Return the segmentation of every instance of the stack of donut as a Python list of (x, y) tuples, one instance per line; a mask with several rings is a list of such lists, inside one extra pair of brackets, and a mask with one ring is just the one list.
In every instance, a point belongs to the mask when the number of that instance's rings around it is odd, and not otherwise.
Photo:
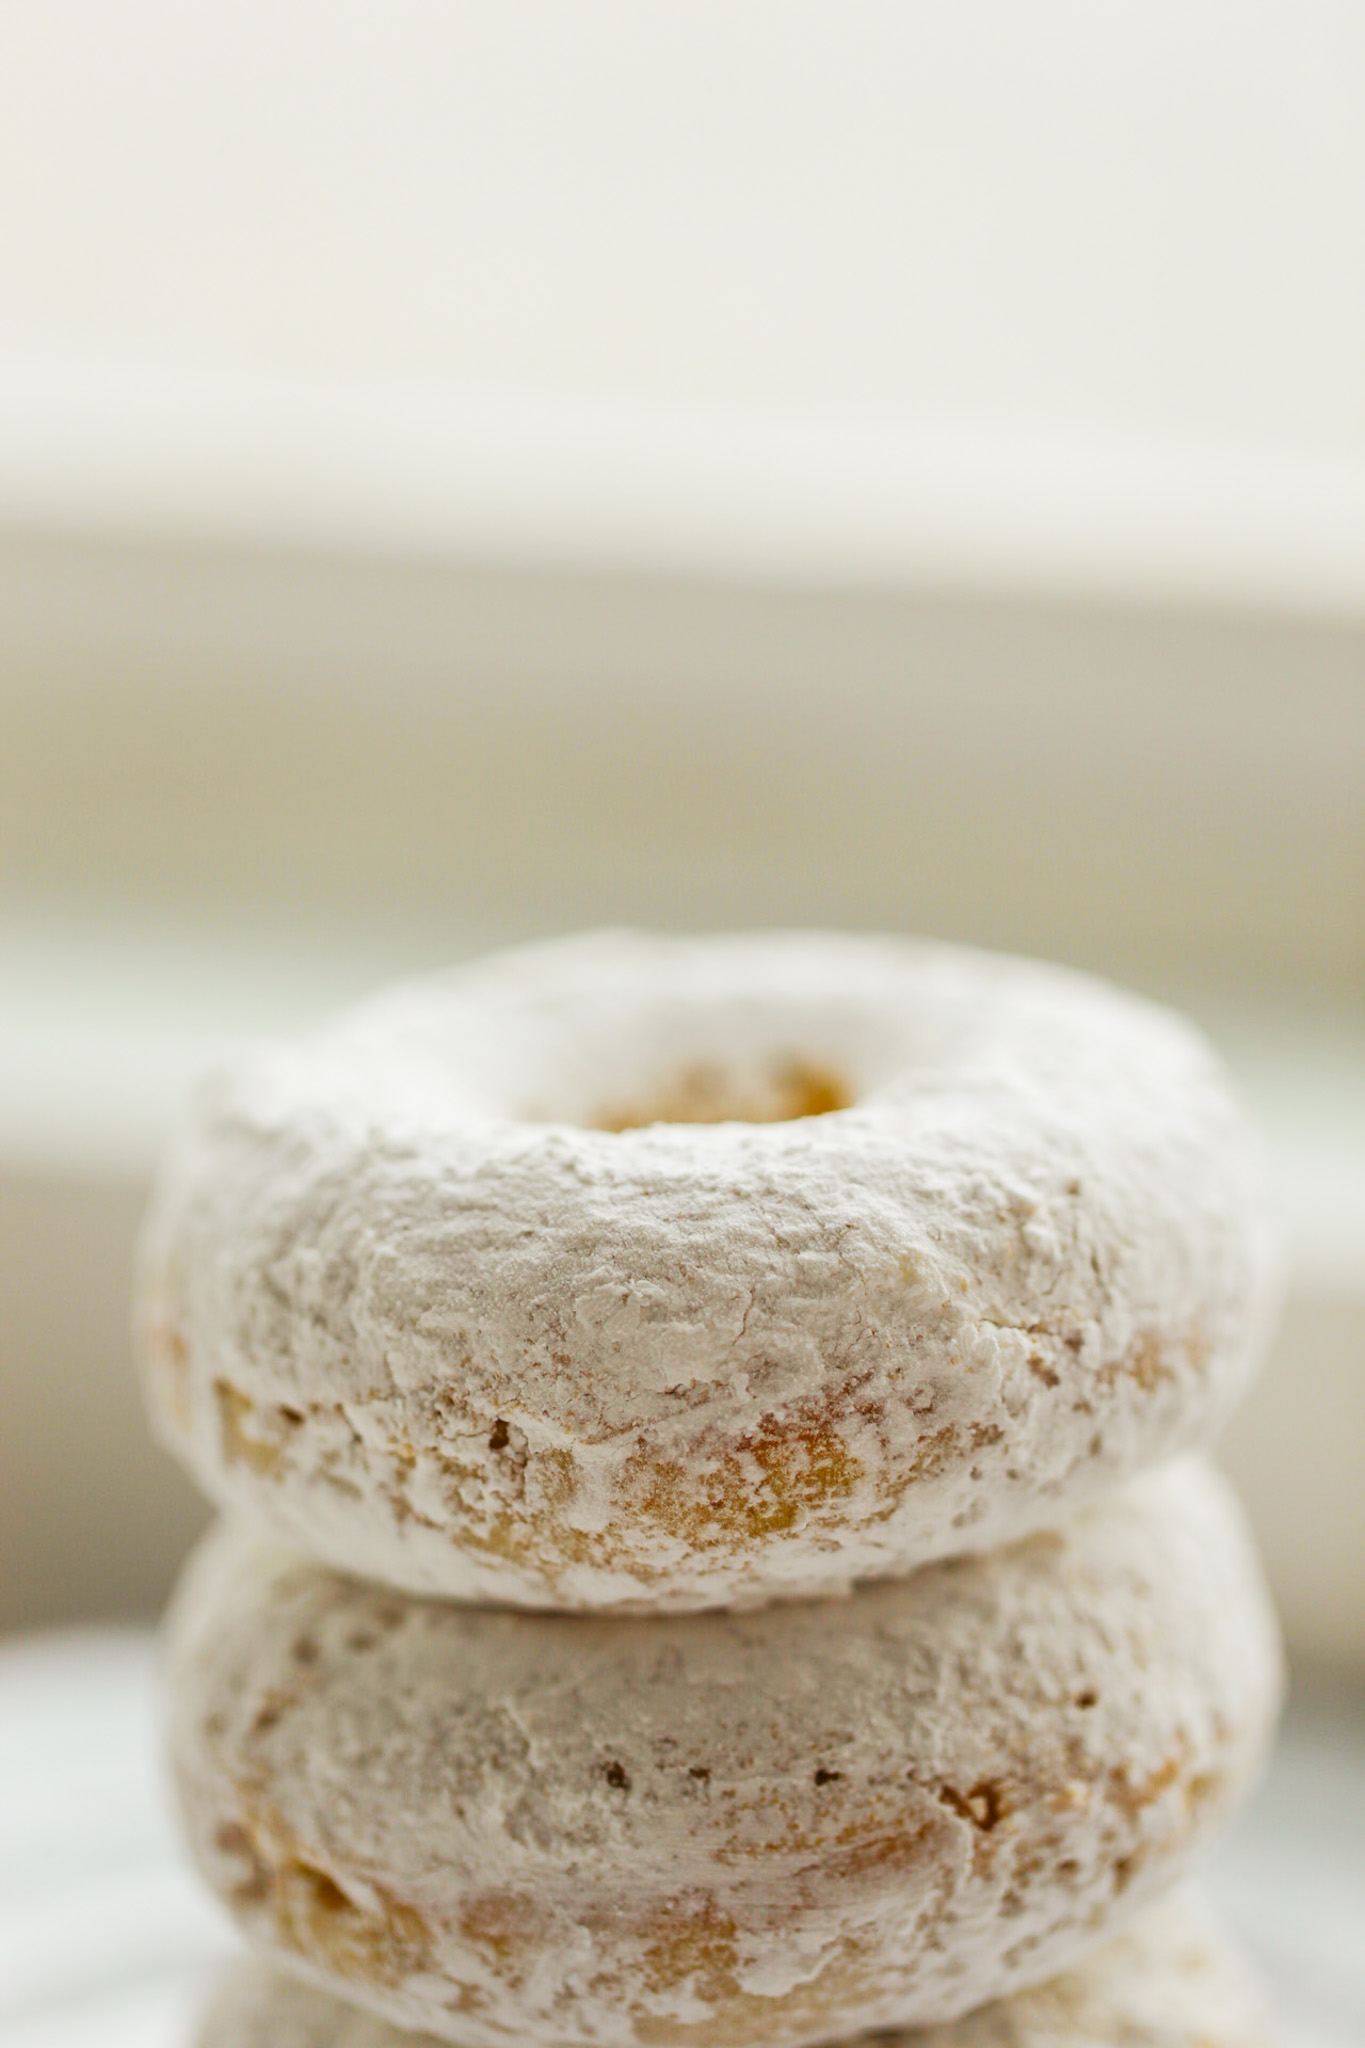
[(893, 2029), (901, 2048), (1240, 2048), (1259, 2038), (1248, 1984), (1180, 1879), (1252, 1782), (1271, 1737), (1281, 1677), (1275, 1625), (1237, 1504), (1201, 1454), (1255, 1367), (1273, 1304), (1275, 1267), (1257, 1147), (1208, 1047), (1181, 1021), (1081, 976), (1001, 957), (906, 941), (805, 934), (676, 941), (609, 934), (520, 951), (385, 994), (307, 1038), (252, 1051), (204, 1093), (165, 1166), (144, 1243), (139, 1334), (154, 1425), (227, 1513), (187, 1569), (169, 1624), (173, 1764), (194, 1857), (252, 1945), (206, 2019), (202, 2048), (399, 2048), (415, 2034), (474, 2048), (790, 2048)]

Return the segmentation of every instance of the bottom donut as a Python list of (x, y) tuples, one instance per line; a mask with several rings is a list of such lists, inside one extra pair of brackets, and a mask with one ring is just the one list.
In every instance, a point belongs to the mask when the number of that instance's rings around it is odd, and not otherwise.
[(1265, 1754), (1278, 1694), (1278, 1647), (1253, 1552), (1227, 1486), (1203, 1464), (1182, 1463), (1133, 1483), (1044, 1537), (864, 1589), (847, 1600), (733, 1614), (607, 1620), (482, 1610), (403, 1598), (332, 1573), (237, 1526), (213, 1534), (188, 1572), (170, 1618), (172, 1753), (189, 1839), (202, 1871), (249, 1936), (401, 2026), (472, 2048), (540, 2041), (568, 2048), (798, 2048), (876, 2029), (940, 2023), (1054, 1976), (1170, 1887), (1239, 1802)]
[[(1041, 1985), (992, 2002), (954, 2022), (863, 2037), (869, 2048), (1271, 2048), (1264, 2006), (1255, 1977), (1222, 1933), (1199, 1894), (1183, 1888), (1144, 1911), (1126, 1930), (1078, 1964)], [(195, 2048), (443, 2048), (431, 2035), (408, 2033), (293, 1976), (269, 1961), (247, 1956), (230, 1971), (212, 2000), (196, 2038)]]

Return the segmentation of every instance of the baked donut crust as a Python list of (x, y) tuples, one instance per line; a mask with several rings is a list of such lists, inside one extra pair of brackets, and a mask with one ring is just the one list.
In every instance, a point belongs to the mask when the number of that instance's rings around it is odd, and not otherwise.
[(1002, 957), (904, 941), (808, 934), (675, 941), (607, 934), (521, 951), (379, 997), (307, 1039), (250, 1055), (203, 1097), (163, 1175), (145, 1239), (138, 1325), (154, 1427), (218, 1502), (263, 1512), (282, 1536), (335, 1564), (409, 1590), (553, 1609), (685, 1610), (823, 1593), (1017, 1537), (1216, 1429), (1246, 1382), (1266, 1335), (1276, 1275), (1257, 1145), (1206, 1044), (1179, 1019), (1082, 976)]
[[(1269, 2048), (1259, 1985), (1198, 1894), (1184, 1887), (1142, 1911), (1127, 1930), (1043, 1985), (987, 2005), (959, 2021), (923, 2029), (895, 2030), (878, 2037), (877, 2048), (1119, 2048)], [(212, 1998), (196, 2038), (196, 2048), (434, 2048), (434, 2037), (408, 2034), (260, 1958), (247, 1957), (231, 1968)]]
[(1057, 1973), (1175, 1879), (1245, 1790), (1268, 1744), (1280, 1686), (1276, 1630), (1239, 1511), (1224, 1482), (1199, 1460), (1180, 1460), (1018, 1545), (861, 1589), (847, 1600), (684, 1617), (534, 1616), (403, 1597), (278, 1550), (249, 1526), (221, 1526), (194, 1560), (173, 1605), (169, 1639), (173, 1762), (194, 1857), (250, 1937), (398, 2025), (480, 2048), (516, 2039), (573, 2048), (791, 2048), (889, 2026), (943, 2022)]

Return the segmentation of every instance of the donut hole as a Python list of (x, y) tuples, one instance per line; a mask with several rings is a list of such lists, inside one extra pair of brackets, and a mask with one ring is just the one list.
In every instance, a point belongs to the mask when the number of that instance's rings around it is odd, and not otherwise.
[[(615, 936), (572, 942), (488, 970), (487, 984), (459, 983), (445, 1004), (436, 990), (370, 1014), (364, 1027), (382, 1065), (387, 1041), (390, 1097), (421, 1117), (437, 1100), (456, 1124), (469, 1115), (619, 1134), (652, 1127), (799, 1124), (857, 1107), (917, 1074), (938, 1090), (983, 1030), (980, 992), (932, 962), (888, 960), (885, 947), (848, 939), (761, 935), (740, 940), (656, 941)], [(395, 1037), (403, 1044), (403, 1061), (392, 1058)]]
[(850, 1107), (856, 1096), (846, 1078), (831, 1065), (791, 1056), (779, 1059), (755, 1072), (744, 1073), (712, 1061), (696, 1061), (633, 1100), (605, 1103), (590, 1119), (591, 1128), (617, 1133), (658, 1124), (778, 1123), (825, 1115)]

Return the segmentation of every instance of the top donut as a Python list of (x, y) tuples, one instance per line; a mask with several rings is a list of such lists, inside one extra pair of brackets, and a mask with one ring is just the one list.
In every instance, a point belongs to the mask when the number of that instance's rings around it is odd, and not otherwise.
[(217, 1500), (262, 1512), (286, 1538), (334, 1565), (414, 1591), (547, 1609), (683, 1610), (823, 1593), (1017, 1537), (1216, 1428), (1248, 1378), (1266, 1333), (1275, 1271), (1257, 1145), (1209, 1047), (1180, 1019), (1083, 976), (1001, 956), (902, 940), (809, 933), (672, 939), (606, 933), (520, 950), (385, 993), (305, 1038), (256, 1049), (205, 1091), (164, 1167), (144, 1239), (138, 1331), (157, 1430)]

